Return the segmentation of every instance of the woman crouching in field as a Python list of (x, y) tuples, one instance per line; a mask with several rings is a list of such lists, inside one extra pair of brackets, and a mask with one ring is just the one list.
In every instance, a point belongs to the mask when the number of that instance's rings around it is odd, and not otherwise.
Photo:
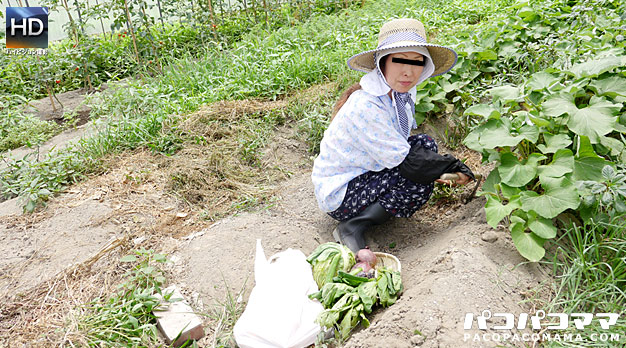
[(410, 217), (430, 198), (435, 182), (452, 184), (438, 178), (444, 173), (456, 173), (459, 177), (455, 184), (465, 184), (474, 179), (474, 175), (468, 167), (450, 155), (442, 156), (437, 153), (438, 149), (434, 139), (425, 134), (410, 135), (411, 129), (417, 127), (414, 117), (414, 106), (416, 95), (416, 86), (428, 78), (448, 72), (456, 62), (456, 53), (450, 48), (427, 43), (424, 28), (420, 21), (412, 19), (395, 19), (383, 25), (379, 34), (379, 43), (376, 49), (357, 54), (348, 60), (348, 65), (351, 69), (367, 72), (358, 83), (347, 90), (336, 105), (332, 121), (325, 133), (320, 148), (320, 153), (314, 163), (312, 178), (318, 203), (321, 209), (340, 222), (333, 234), (337, 240), (355, 252), (366, 247), (364, 233), (370, 226), (380, 224), (392, 217)]

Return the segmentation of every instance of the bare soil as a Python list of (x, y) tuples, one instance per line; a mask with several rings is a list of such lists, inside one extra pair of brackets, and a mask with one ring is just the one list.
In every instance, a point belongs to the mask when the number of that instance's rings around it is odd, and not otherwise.
[[(205, 218), (210, 207), (200, 208), (172, 190), (169, 175), (184, 161), (199, 161), (198, 152), (182, 151), (171, 158), (140, 151), (111, 158), (109, 171), (70, 188), (63, 194), (50, 201), (46, 209), (26, 216), (0, 205), (0, 347), (17, 345), (38, 346), (65, 345), (77, 332), (72, 324), (74, 307), (113, 290), (123, 270), (116, 260), (134, 248), (145, 247), (168, 253), (172, 263), (167, 269), (169, 283), (181, 287), (197, 310), (204, 311), (225, 300), (226, 295), (242, 292), (244, 302), (253, 286), (253, 264), (255, 241), (261, 239), (267, 255), (289, 248), (299, 249), (308, 255), (318, 245), (332, 240), (331, 231), (337, 223), (318, 209), (310, 179), (312, 159), (297, 136), (294, 125), (288, 124), (276, 130), (274, 138), (264, 150), (263, 160), (284, 175), (268, 183), (266, 198), (259, 206), (212, 221)], [(529, 264), (517, 253), (507, 232), (486, 225), (483, 198), (477, 198), (466, 204), (454, 199), (433, 201), (409, 219), (396, 219), (371, 231), (367, 236), (371, 249), (392, 253), (400, 259), (405, 292), (395, 305), (372, 312), (369, 329), (358, 329), (346, 343), (344, 347), (495, 347), (497, 343), (465, 341), (464, 336), (479, 331), (462, 329), (466, 312), (477, 314), (486, 309), (496, 312), (533, 313), (529, 300), (536, 296), (533, 290), (550, 276), (536, 264)], [(470, 166), (486, 176), (488, 169), (480, 167), (479, 156), (467, 150), (452, 152), (459, 158), (467, 158)], [(199, 345), (210, 347), (215, 339), (215, 319), (207, 316), (205, 323), (207, 335)]]

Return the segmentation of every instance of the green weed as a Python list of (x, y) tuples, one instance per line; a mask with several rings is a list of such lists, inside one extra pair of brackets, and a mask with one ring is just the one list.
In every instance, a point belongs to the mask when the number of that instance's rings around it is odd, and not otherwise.
[(152, 311), (159, 305), (160, 301), (155, 295), (160, 294), (167, 300), (167, 294), (162, 294), (161, 287), (166, 280), (157, 264), (166, 262), (166, 257), (151, 250), (140, 249), (129, 255), (124, 257), (120, 260), (133, 265), (126, 275), (126, 281), (118, 286), (118, 291), (112, 296), (106, 299), (97, 299), (84, 307), (82, 316), (77, 318), (77, 328), (81, 334), (80, 341), (84, 344), (95, 347), (138, 347), (153, 346), (157, 341), (156, 319)]
[(47, 140), (52, 136), (59, 133), (62, 128), (54, 123), (41, 120), (36, 116), (19, 112), (15, 110), (8, 109), (5, 114), (0, 114), (0, 152), (2, 152), (23, 146), (34, 147), (39, 145)]
[(212, 347), (235, 347), (236, 343), (233, 335), (233, 331), (235, 324), (245, 309), (246, 304), (243, 300), (246, 285), (245, 281), (243, 286), (237, 293), (233, 293), (225, 283), (226, 295), (224, 300), (216, 302), (205, 315), (216, 325), (212, 325), (212, 339), (210, 343)]
[[(617, 323), (607, 330), (600, 327), (596, 318), (588, 325), (583, 330), (578, 330), (571, 322), (568, 329), (560, 334), (568, 333), (575, 335), (580, 334), (583, 340), (574, 342), (560, 342), (554, 341), (545, 343), (544, 347), (622, 347), (626, 341), (624, 334), (626, 327), (626, 265), (626, 242), (625, 225), (623, 220), (615, 220), (610, 223), (600, 223), (594, 222), (580, 226), (574, 225), (555, 242), (556, 249), (550, 261), (556, 281), (554, 285), (554, 298), (543, 309), (548, 313), (615, 313), (620, 315)], [(598, 339), (601, 334), (616, 335), (620, 338), (616, 341), (603, 341)]]

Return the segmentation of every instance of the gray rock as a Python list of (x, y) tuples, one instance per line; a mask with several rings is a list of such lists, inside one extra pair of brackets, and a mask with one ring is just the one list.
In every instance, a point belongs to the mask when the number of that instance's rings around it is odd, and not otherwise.
[(492, 243), (498, 240), (498, 234), (494, 231), (486, 231), (481, 235), (481, 239), (486, 242)]

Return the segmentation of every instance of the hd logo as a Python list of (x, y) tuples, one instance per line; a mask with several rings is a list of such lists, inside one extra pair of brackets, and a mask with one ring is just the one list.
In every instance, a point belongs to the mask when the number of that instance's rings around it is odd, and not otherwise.
[(6, 48), (48, 48), (48, 7), (6, 7)]

